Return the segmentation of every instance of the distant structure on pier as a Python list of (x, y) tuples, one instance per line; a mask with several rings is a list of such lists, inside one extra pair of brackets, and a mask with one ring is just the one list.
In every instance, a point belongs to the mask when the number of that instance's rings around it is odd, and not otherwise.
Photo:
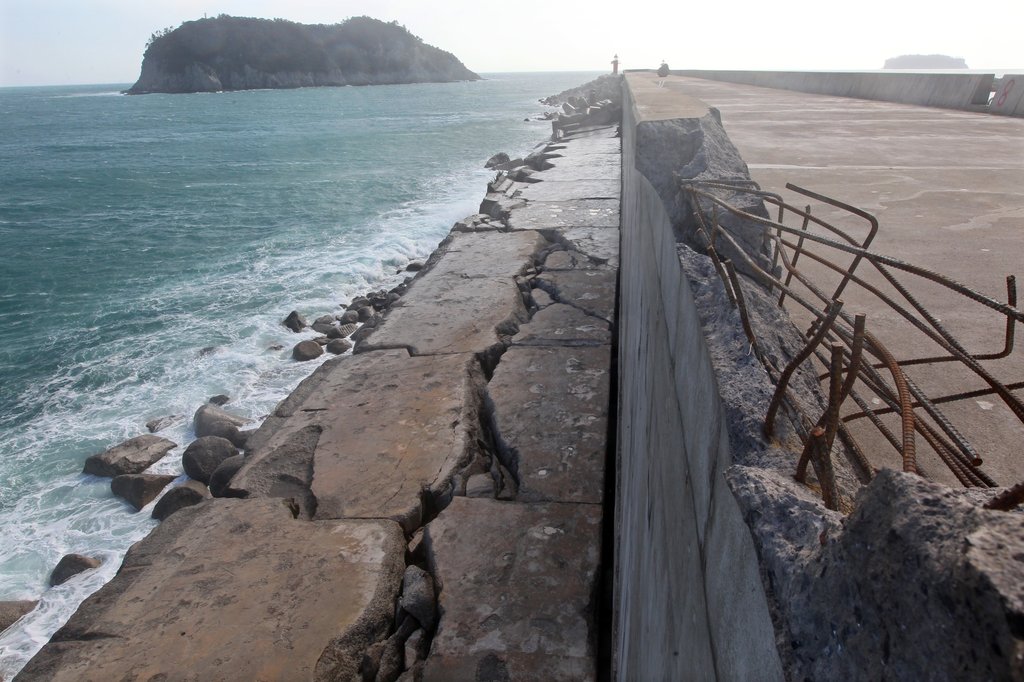
[(618, 74), (619, 60), (618, 56), (616, 53), (611, 63), (612, 65), (612, 75)]

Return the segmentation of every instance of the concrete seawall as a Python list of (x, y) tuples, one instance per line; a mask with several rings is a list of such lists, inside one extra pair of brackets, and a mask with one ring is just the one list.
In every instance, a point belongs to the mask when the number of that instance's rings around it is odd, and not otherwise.
[[(1019, 515), (981, 509), (977, 499), (909, 474), (881, 469), (862, 487), (840, 454), (834, 457), (842, 512), (825, 509), (816, 488), (795, 482), (792, 474), (801, 448), (792, 431), (777, 427), (775, 439), (767, 440), (761, 427), (774, 386), (752, 352), (738, 315), (693, 230), (693, 216), (679, 182), (689, 180), (749, 181), (748, 169), (726, 136), (716, 110), (663, 84), (654, 74), (626, 74), (623, 132), (623, 233), (620, 299), (620, 381), (614, 630), (616, 679), (1019, 679), (1024, 672), (1024, 641), (1014, 624), (1023, 612), (1024, 522)], [(749, 313), (759, 319), (760, 349), (777, 367), (787, 364), (804, 342), (800, 333), (761, 287), (739, 273)], [(817, 378), (798, 369), (793, 379), (808, 396), (816, 394)], [(754, 238), (747, 243), (750, 258), (761, 257)]]
[[(944, 108), (971, 110), (987, 110), (995, 78), (994, 74), (905, 73), (808, 72), (702, 70), (672, 70), (673, 75), (677, 75), (810, 93), (894, 102)], [(1021, 111), (1005, 108), (997, 113), (1008, 115), (1024, 115)]]

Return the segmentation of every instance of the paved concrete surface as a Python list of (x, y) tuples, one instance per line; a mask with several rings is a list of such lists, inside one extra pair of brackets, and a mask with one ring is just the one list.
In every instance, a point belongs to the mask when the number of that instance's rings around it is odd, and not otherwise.
[(365, 648), (389, 627), (402, 578), (404, 540), (398, 525), (388, 521), (351, 521), (309, 522), (294, 519), (281, 500), (213, 500), (177, 512), (128, 553), (117, 576), (88, 600), (19, 675), (18, 680), (74, 681), (175, 679), (220, 680), (354, 679)]
[[(1024, 120), (891, 103), (823, 96), (681, 77), (669, 77), (664, 87), (702, 100), (719, 109), (725, 129), (763, 188), (780, 193), (791, 203), (802, 206), (809, 202), (823, 218), (839, 220), (839, 213), (784, 189), (787, 181), (851, 204), (876, 215), (881, 225), (873, 249), (940, 272), (998, 300), (1006, 301), (1005, 275), (1024, 275)], [(986, 458), (984, 469), (1001, 484), (1009, 485), (1024, 479), (1024, 465), (1019, 445), (1024, 439), (1024, 426), (993, 395), (942, 407)], [(974, 353), (990, 353), (1002, 348), (1005, 320), (990, 310), (912, 276), (902, 277), (915, 294)], [(903, 324), (871, 295), (851, 288), (843, 297), (848, 311), (866, 311), (869, 326), (900, 359), (935, 354), (936, 347)], [(932, 396), (982, 388), (982, 381), (948, 364), (907, 371)], [(986, 363), (1005, 383), (1024, 380), (1024, 354), (1019, 350), (1005, 360)], [(960, 485), (934, 455), (926, 453), (920, 464), (928, 476), (953, 485)], [(872, 437), (869, 457), (875, 466), (895, 466), (894, 451), (879, 438)], [(845, 217), (841, 222), (855, 234), (865, 235), (865, 221)], [(803, 260), (800, 268), (833, 284), (837, 280)]]
[(425, 540), (431, 556), (431, 568), (442, 587), (439, 604), (443, 616), (426, 663), (424, 680), (435, 682), (454, 680), (547, 680), (565, 682), (594, 679), (596, 675), (593, 629), (595, 605), (592, 600), (600, 551), (601, 506), (570, 504), (507, 504), (491, 500), (457, 498), (439, 519), (428, 525)]

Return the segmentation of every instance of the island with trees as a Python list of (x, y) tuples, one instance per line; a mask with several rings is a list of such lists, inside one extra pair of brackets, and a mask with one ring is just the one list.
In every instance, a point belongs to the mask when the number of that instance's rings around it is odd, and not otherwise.
[(368, 85), (476, 80), (480, 78), (452, 54), (425, 43), (396, 22), (384, 22), (368, 17), (355, 17), (335, 25), (306, 25), (280, 19), (272, 20), (221, 15), (183, 23), (177, 28), (155, 32), (146, 47), (139, 79), (126, 93), (131, 94), (212, 92), (234, 90), (323, 86)]

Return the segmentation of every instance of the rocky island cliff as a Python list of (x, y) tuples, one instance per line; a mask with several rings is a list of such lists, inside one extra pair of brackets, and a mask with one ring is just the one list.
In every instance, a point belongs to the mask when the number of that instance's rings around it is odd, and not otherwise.
[(211, 92), (230, 90), (461, 81), (480, 79), (452, 54), (427, 44), (396, 22), (387, 23), (368, 17), (356, 17), (335, 25), (305, 25), (279, 19), (271, 20), (221, 15), (215, 18), (185, 22), (176, 29), (155, 33), (146, 47), (140, 77), (126, 94)]

